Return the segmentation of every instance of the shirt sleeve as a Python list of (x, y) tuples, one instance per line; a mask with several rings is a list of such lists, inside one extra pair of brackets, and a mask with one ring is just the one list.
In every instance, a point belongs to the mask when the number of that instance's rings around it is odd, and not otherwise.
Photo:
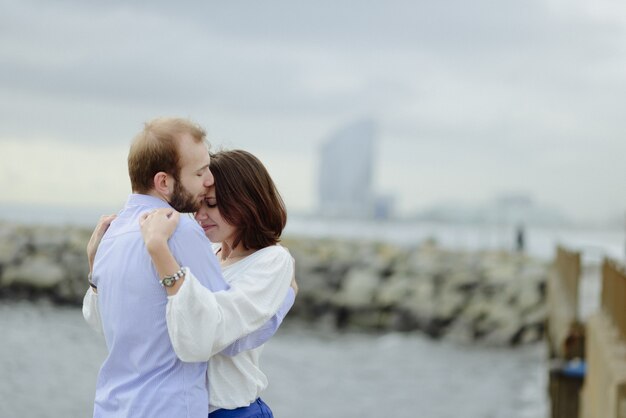
[(85, 320), (90, 327), (99, 334), (104, 335), (98, 304), (97, 294), (89, 287), (83, 299), (82, 313)]
[(256, 348), (262, 345), (270, 339), (276, 332), (282, 323), (285, 317), (295, 302), (295, 292), (293, 288), (289, 287), (287, 294), (277, 313), (259, 329), (250, 334), (247, 338), (237, 340), (220, 352), (220, 354), (232, 357), (242, 352)]
[[(204, 273), (188, 267), (184, 281), (176, 295), (169, 296), (166, 311), (166, 317), (170, 339), (176, 353), (181, 360), (189, 362), (207, 361), (211, 356), (220, 352), (237, 340), (239, 347), (255, 347), (262, 338), (265, 342), (276, 330), (281, 320), (269, 325), (262, 337), (250, 333), (260, 328), (276, 314), (287, 295), (293, 273), (293, 261), (287, 250), (277, 246), (254, 260), (254, 264), (239, 272), (230, 290), (213, 292), (203, 286), (196, 274)], [(235, 346), (232, 351), (237, 351)]]

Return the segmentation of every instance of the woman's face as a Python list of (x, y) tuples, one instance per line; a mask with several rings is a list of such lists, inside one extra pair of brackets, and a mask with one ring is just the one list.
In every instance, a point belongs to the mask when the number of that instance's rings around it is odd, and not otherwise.
[(196, 221), (200, 224), (209, 240), (213, 242), (219, 243), (223, 242), (232, 243), (234, 236), (237, 231), (235, 227), (226, 222), (221, 215), (217, 205), (215, 190), (215, 186), (211, 186), (200, 208), (195, 214)]

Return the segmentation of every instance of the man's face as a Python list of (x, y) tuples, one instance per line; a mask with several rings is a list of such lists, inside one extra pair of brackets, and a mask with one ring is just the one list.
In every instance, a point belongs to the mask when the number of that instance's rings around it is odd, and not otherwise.
[(180, 212), (186, 213), (195, 212), (199, 209), (201, 201), (199, 203), (196, 197), (191, 193), (183, 186), (181, 181), (175, 181), (174, 185), (174, 189), (169, 203), (175, 209)]
[(181, 167), (179, 181), (175, 181), (174, 188), (169, 204), (175, 209), (180, 212), (196, 212), (200, 207), (207, 193), (208, 188), (213, 185), (214, 180), (209, 168), (210, 159), (207, 147), (203, 142), (196, 143), (189, 134), (185, 134), (181, 139), (179, 146), (180, 161)]

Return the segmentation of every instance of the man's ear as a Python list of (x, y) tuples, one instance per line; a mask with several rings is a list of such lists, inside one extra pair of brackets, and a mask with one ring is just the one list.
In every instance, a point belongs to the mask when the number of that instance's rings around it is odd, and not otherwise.
[(153, 177), (154, 184), (154, 188), (157, 193), (167, 198), (168, 202), (172, 194), (174, 189), (174, 181), (175, 181), (173, 177), (167, 173), (163, 172), (159, 172)]

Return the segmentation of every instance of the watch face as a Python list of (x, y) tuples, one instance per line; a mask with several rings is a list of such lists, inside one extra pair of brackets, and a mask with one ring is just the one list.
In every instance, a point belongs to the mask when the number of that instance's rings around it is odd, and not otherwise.
[(163, 281), (162, 280), (164, 286), (168, 287), (172, 287), (175, 282), (175, 279), (173, 278), (167, 277), (169, 278), (164, 278)]

